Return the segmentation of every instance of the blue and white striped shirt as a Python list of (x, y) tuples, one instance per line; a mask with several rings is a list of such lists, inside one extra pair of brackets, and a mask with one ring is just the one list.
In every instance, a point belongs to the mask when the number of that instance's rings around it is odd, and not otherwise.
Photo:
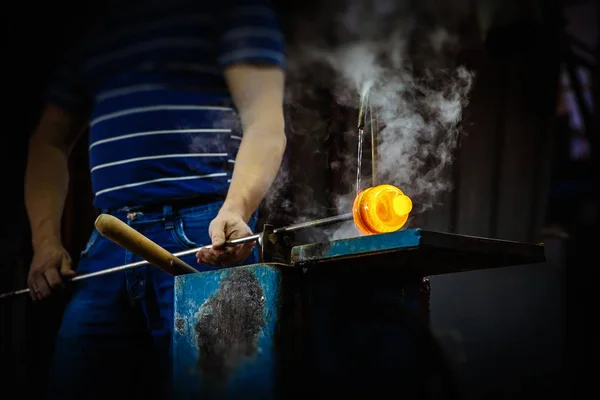
[(103, 209), (114, 209), (173, 199), (207, 194), (224, 196), (229, 186), (235, 157), (241, 140), (240, 122), (231, 101), (223, 75), (224, 68), (234, 63), (259, 63), (284, 67), (283, 40), (276, 16), (266, 0), (220, 0), (209, 3), (197, 0), (112, 0), (114, 11), (110, 11), (92, 28), (57, 75), (49, 89), (49, 101), (69, 111), (91, 113), (89, 141), (91, 175), (95, 207)]

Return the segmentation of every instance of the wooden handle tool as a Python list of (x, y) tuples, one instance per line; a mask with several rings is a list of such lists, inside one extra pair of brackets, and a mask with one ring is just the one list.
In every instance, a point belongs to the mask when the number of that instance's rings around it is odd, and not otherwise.
[(110, 240), (150, 263), (175, 276), (198, 272), (198, 271), (154, 242), (112, 215), (104, 214), (100, 214), (95, 222), (95, 226), (99, 233)]

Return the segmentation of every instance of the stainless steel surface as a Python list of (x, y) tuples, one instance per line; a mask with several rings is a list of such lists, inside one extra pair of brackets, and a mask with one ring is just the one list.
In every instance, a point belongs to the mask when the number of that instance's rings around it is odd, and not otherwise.
[[(273, 233), (284, 232), (291, 232), (303, 229), (352, 220), (353, 216), (352, 213), (340, 215), (292, 225), (285, 227), (274, 229)], [(71, 281), (74, 282), (105, 275), (142, 266), (150, 265), (147, 261), (143, 260), (91, 273), (79, 275), (72, 278)], [(249, 236), (235, 239), (225, 242), (225, 245), (234, 245), (246, 243), (254, 241), (258, 241), (260, 246), (262, 243), (262, 233), (258, 233)], [(174, 253), (173, 256), (180, 257), (194, 254), (201, 250), (213, 248), (211, 244), (196, 248)], [(27, 293), (31, 290), (26, 288), (0, 294), (0, 299)]]

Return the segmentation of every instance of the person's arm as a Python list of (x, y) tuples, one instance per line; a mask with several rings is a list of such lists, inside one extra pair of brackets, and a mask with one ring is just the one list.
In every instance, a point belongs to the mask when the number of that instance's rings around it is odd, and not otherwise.
[(262, 201), (275, 178), (280, 167), (286, 144), (284, 129), (283, 98), (284, 92), (284, 42), (277, 15), (272, 8), (269, 0), (223, 0), (225, 5), (221, 20), (222, 28), (219, 62), (223, 68), (228, 87), (242, 124), (242, 140), (236, 159), (231, 184), (223, 209), (239, 213), (246, 223)]
[(25, 177), (25, 203), (31, 230), (34, 251), (46, 244), (56, 245), (61, 243), (61, 220), (68, 188), (68, 157), (83, 127), (83, 119), (76, 117), (54, 105), (47, 105), (44, 110), (39, 123), (29, 140), (28, 155)]
[(224, 241), (253, 234), (247, 224), (251, 216), (258, 207), (275, 179), (281, 164), (286, 144), (283, 107), (284, 81), (284, 61), (283, 36), (279, 28), (277, 16), (267, 0), (223, 0), (220, 25), (222, 30), (220, 43), (221, 49), (218, 61), (223, 69), (228, 87), (242, 124), (242, 141), (236, 157), (231, 184), (223, 206), (208, 228), (214, 250), (197, 252), (198, 262), (216, 265), (229, 265), (244, 260), (250, 252), (253, 244), (223, 247)]
[(48, 105), (44, 110), (39, 123), (29, 141), (28, 156), (25, 177), (25, 204), (31, 228), (33, 255), (28, 275), (28, 286), (33, 300), (41, 300), (51, 295), (52, 291), (63, 286), (62, 276), (71, 277), (75, 275), (70, 256), (63, 246), (61, 235), (61, 220), (68, 188), (69, 175), (68, 170), (68, 160), (69, 154), (82, 129), (82, 120), (73, 116), (55, 105)]
[(84, 89), (72, 64), (67, 63), (57, 73), (48, 89), (46, 96), (47, 104), (42, 112), (40, 120), (29, 140), (27, 163), (24, 182), (26, 211), (29, 219), (32, 238), (33, 256), (28, 275), (28, 286), (33, 300), (40, 300), (49, 296), (53, 290), (63, 286), (62, 276), (73, 276), (75, 272), (71, 264), (71, 257), (62, 244), (61, 231), (61, 221), (69, 184), (68, 160), (69, 155), (86, 122), (89, 111), (89, 103)]
[(223, 209), (237, 213), (247, 222), (252, 214), (257, 209), (277, 175), (286, 145), (286, 139), (284, 131), (283, 99), (284, 85), (284, 74), (281, 68), (270, 66), (237, 65), (227, 68), (225, 74), (227, 82), (242, 123), (243, 137), (236, 159), (232, 180)]

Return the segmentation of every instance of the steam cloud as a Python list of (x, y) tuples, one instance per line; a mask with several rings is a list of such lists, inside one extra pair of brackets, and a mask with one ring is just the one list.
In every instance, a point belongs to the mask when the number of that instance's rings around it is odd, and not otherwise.
[[(299, 26), (298, 45), (290, 50), (290, 68), (288, 80), (293, 82), (286, 101), (296, 107), (305, 87), (293, 83), (317, 64), (324, 65), (333, 73), (335, 101), (342, 106), (358, 109), (363, 95), (368, 94), (369, 103), (377, 117), (380, 128), (378, 140), (378, 182), (396, 185), (414, 200), (413, 216), (435, 206), (441, 193), (451, 189), (451, 183), (446, 172), (453, 160), (453, 154), (458, 142), (462, 112), (472, 85), (473, 74), (465, 68), (452, 63), (458, 43), (456, 36), (451, 33), (464, 15), (464, 11), (453, 1), (454, 9), (442, 9), (440, 4), (431, 4), (426, 0), (417, 2), (385, 0), (345, 0), (331, 5), (337, 12), (323, 10), (319, 14), (330, 16), (312, 23), (303, 20)], [(356, 152), (343, 160), (344, 181), (354, 186), (356, 166)], [(352, 222), (327, 232), (328, 238), (332, 240), (359, 235)], [(348, 193), (335, 199), (338, 213), (349, 212), (355, 195), (355, 187), (348, 187)], [(302, 210), (301, 220), (322, 216), (323, 208), (315, 206), (312, 210)], [(307, 141), (313, 135), (327, 135), (326, 130), (317, 131), (313, 126), (312, 131), (293, 130), (293, 134), (305, 133)], [(289, 173), (283, 170), (276, 187), (289, 180)], [(326, 30), (335, 34), (328, 43), (324, 39)], [(357, 135), (356, 129), (351, 129), (346, 135)], [(319, 118), (315, 110), (312, 125)], [(356, 127), (356, 119), (347, 126)]]

